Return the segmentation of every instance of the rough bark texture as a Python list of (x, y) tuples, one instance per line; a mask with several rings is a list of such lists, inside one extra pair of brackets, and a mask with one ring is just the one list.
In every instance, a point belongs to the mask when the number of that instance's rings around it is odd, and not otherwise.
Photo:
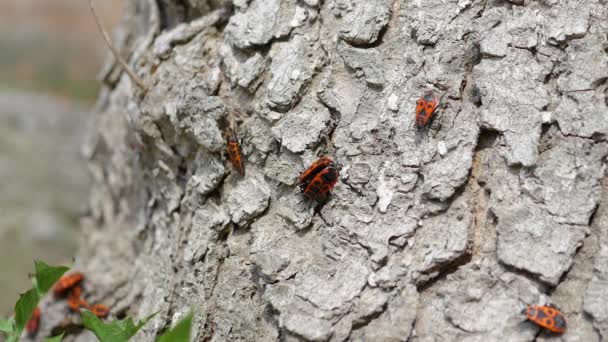
[[(541, 341), (550, 337), (525, 320), (521, 313), (526, 304), (553, 302), (568, 319), (568, 332), (552, 341), (608, 341), (608, 183), (605, 172), (608, 130), (608, 3), (604, 0), (424, 0), (233, 0), (142, 0), (127, 2), (124, 22), (116, 37), (125, 57), (151, 90), (144, 94), (113, 64), (104, 73), (105, 90), (100, 94), (97, 139), (90, 150), (91, 169), (95, 179), (78, 267), (88, 273), (94, 300), (103, 300), (117, 312), (127, 312), (141, 317), (156, 311), (160, 313), (136, 338), (148, 342), (193, 308), (195, 312), (195, 341)], [(341, 177), (328, 202), (317, 210), (298, 193), (296, 176), (320, 154), (330, 154), (343, 166)], [(441, 107), (428, 135), (417, 144), (413, 126), (415, 101), (429, 88), (441, 96)], [(246, 159), (246, 177), (239, 176), (225, 160), (223, 130), (234, 119)]]

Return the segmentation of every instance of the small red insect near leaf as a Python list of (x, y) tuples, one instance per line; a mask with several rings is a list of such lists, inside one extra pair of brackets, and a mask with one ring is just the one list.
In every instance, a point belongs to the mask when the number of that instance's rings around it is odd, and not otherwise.
[(76, 286), (74, 287), (73, 287), (69, 295), (67, 300), (68, 306), (72, 311), (78, 311), (81, 307), (84, 308), (88, 309), (90, 304), (81, 298), (81, 295), (82, 291), (80, 286)]
[(56, 284), (54, 285), (53, 290), (54, 294), (58, 296), (64, 295), (75, 286), (82, 281), (84, 277), (82, 273), (78, 272), (75, 272), (70, 274), (62, 276)]
[(300, 175), (299, 180), (301, 190), (307, 198), (314, 200), (321, 201), (325, 199), (330, 191), (335, 185), (339, 176), (339, 168), (333, 160), (324, 156), (316, 161)]
[(561, 334), (566, 331), (566, 322), (565, 318), (560, 311), (551, 305), (544, 306), (538, 305), (533, 305), (528, 306), (524, 311), (527, 319), (531, 321), (537, 325), (550, 331), (554, 333)]
[(104, 318), (108, 316), (110, 310), (109, 309), (107, 306), (98, 303), (93, 306), (91, 310), (93, 314), (100, 318)]
[(68, 306), (71, 311), (78, 311), (80, 307), (80, 299), (75, 297), (70, 296), (69, 298), (68, 296), (67, 302)]
[(438, 97), (431, 91), (427, 91), (417, 102), (415, 120), (415, 125), (418, 130), (426, 128), (432, 122), (435, 112), (437, 109), (439, 102)]
[(30, 319), (27, 323), (26, 326), (26, 330), (28, 334), (28, 335), (33, 336), (32, 337), (36, 335), (38, 331), (40, 323), (40, 310), (37, 306), (34, 310)]
[(243, 176), (245, 175), (244, 165), (244, 161), (242, 157), (242, 153), (240, 143), (237, 137), (235, 132), (231, 130), (227, 130), (225, 133), (225, 137), (227, 144), (227, 150), (229, 159), (234, 168)]

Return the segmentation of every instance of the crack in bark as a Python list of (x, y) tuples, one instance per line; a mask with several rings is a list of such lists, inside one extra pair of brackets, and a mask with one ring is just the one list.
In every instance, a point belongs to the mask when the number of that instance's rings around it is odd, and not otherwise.
[[(214, 312), (216, 308), (216, 304), (215, 301), (210, 301), (210, 302), (203, 327), (204, 334), (203, 332), (202, 340), (211, 340), (215, 333), (215, 325), (213, 320), (215, 316)], [(207, 300), (214, 297), (216, 287), (218, 283), (219, 276), (222, 271), (225, 258), (223, 255), (217, 257), (218, 264), (215, 270), (214, 278), (212, 282), (211, 290), (209, 294), (205, 296)]]
[[(489, 205), (489, 197), (491, 193), (491, 189), (485, 187), (485, 184), (481, 178), (485, 170), (482, 165), (480, 160), (480, 152), (492, 146), (498, 135), (495, 132), (482, 130), (479, 135), (476, 149), (474, 154), (470, 177), (467, 186), (468, 190), (472, 195), (474, 217), (473, 230), (469, 247), (472, 258), (477, 259), (482, 258), (482, 243), (485, 237), (496, 234), (495, 228), (497, 222), (488, 222), (488, 215), (490, 214)], [(495, 245), (493, 251), (497, 251)], [(490, 232), (488, 228), (493, 228)]]
[(466, 265), (472, 261), (472, 254), (466, 253), (454, 259), (443, 263), (438, 264), (434, 267), (428, 270), (423, 274), (430, 275), (437, 271), (437, 275), (431, 278), (416, 285), (418, 293), (421, 293), (428, 290), (441, 281), (446, 279), (449, 275), (455, 273), (462, 266)]
[(370, 324), (375, 320), (382, 316), (388, 307), (388, 301), (383, 304), (383, 305), (380, 311), (372, 313), (371, 315), (365, 316), (360, 318), (356, 321), (357, 322), (353, 321), (350, 335), (353, 331), (362, 329)]

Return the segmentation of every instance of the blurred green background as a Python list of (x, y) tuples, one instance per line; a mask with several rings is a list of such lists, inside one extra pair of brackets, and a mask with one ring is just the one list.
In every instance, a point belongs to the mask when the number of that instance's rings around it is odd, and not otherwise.
[[(97, 75), (108, 52), (97, 30), (86, 0), (0, 0), (0, 286), (0, 317), (10, 314), (19, 293), (27, 289), (30, 283), (28, 276), (33, 270), (33, 259), (41, 259), (54, 264), (71, 264), (79, 237), (79, 219), (85, 211), (88, 195), (86, 163), (80, 153), (83, 144), (91, 129), (93, 118), (90, 112), (98, 90)], [(120, 18), (122, 4), (121, 0), (95, 0), (98, 11), (110, 32)]]

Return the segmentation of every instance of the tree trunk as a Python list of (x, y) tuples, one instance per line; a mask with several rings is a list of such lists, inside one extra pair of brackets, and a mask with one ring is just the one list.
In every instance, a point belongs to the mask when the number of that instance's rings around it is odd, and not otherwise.
[[(549, 338), (520, 313), (527, 304), (553, 302), (568, 321), (567, 341), (608, 341), (608, 185), (604, 167), (608, 148), (608, 9), (606, 0), (424, 0), (300, 0), (143, 0), (126, 2), (126, 13), (115, 43), (149, 89), (143, 92), (115, 64), (107, 66), (98, 105), (97, 138), (89, 149), (94, 180), (89, 215), (86, 219), (78, 266), (87, 274), (93, 300), (107, 303), (115, 313), (129, 313), (139, 318), (159, 312), (135, 340), (151, 341), (190, 310), (195, 310), (194, 341), (540, 341)], [(325, 203), (316, 204), (299, 193), (298, 175), (320, 155), (331, 155), (342, 167), (338, 183)], [(425, 131), (414, 128), (416, 101), (430, 89), (441, 98), (434, 122)], [(225, 131), (233, 127), (240, 139), (245, 162), (244, 178), (226, 160)]]

